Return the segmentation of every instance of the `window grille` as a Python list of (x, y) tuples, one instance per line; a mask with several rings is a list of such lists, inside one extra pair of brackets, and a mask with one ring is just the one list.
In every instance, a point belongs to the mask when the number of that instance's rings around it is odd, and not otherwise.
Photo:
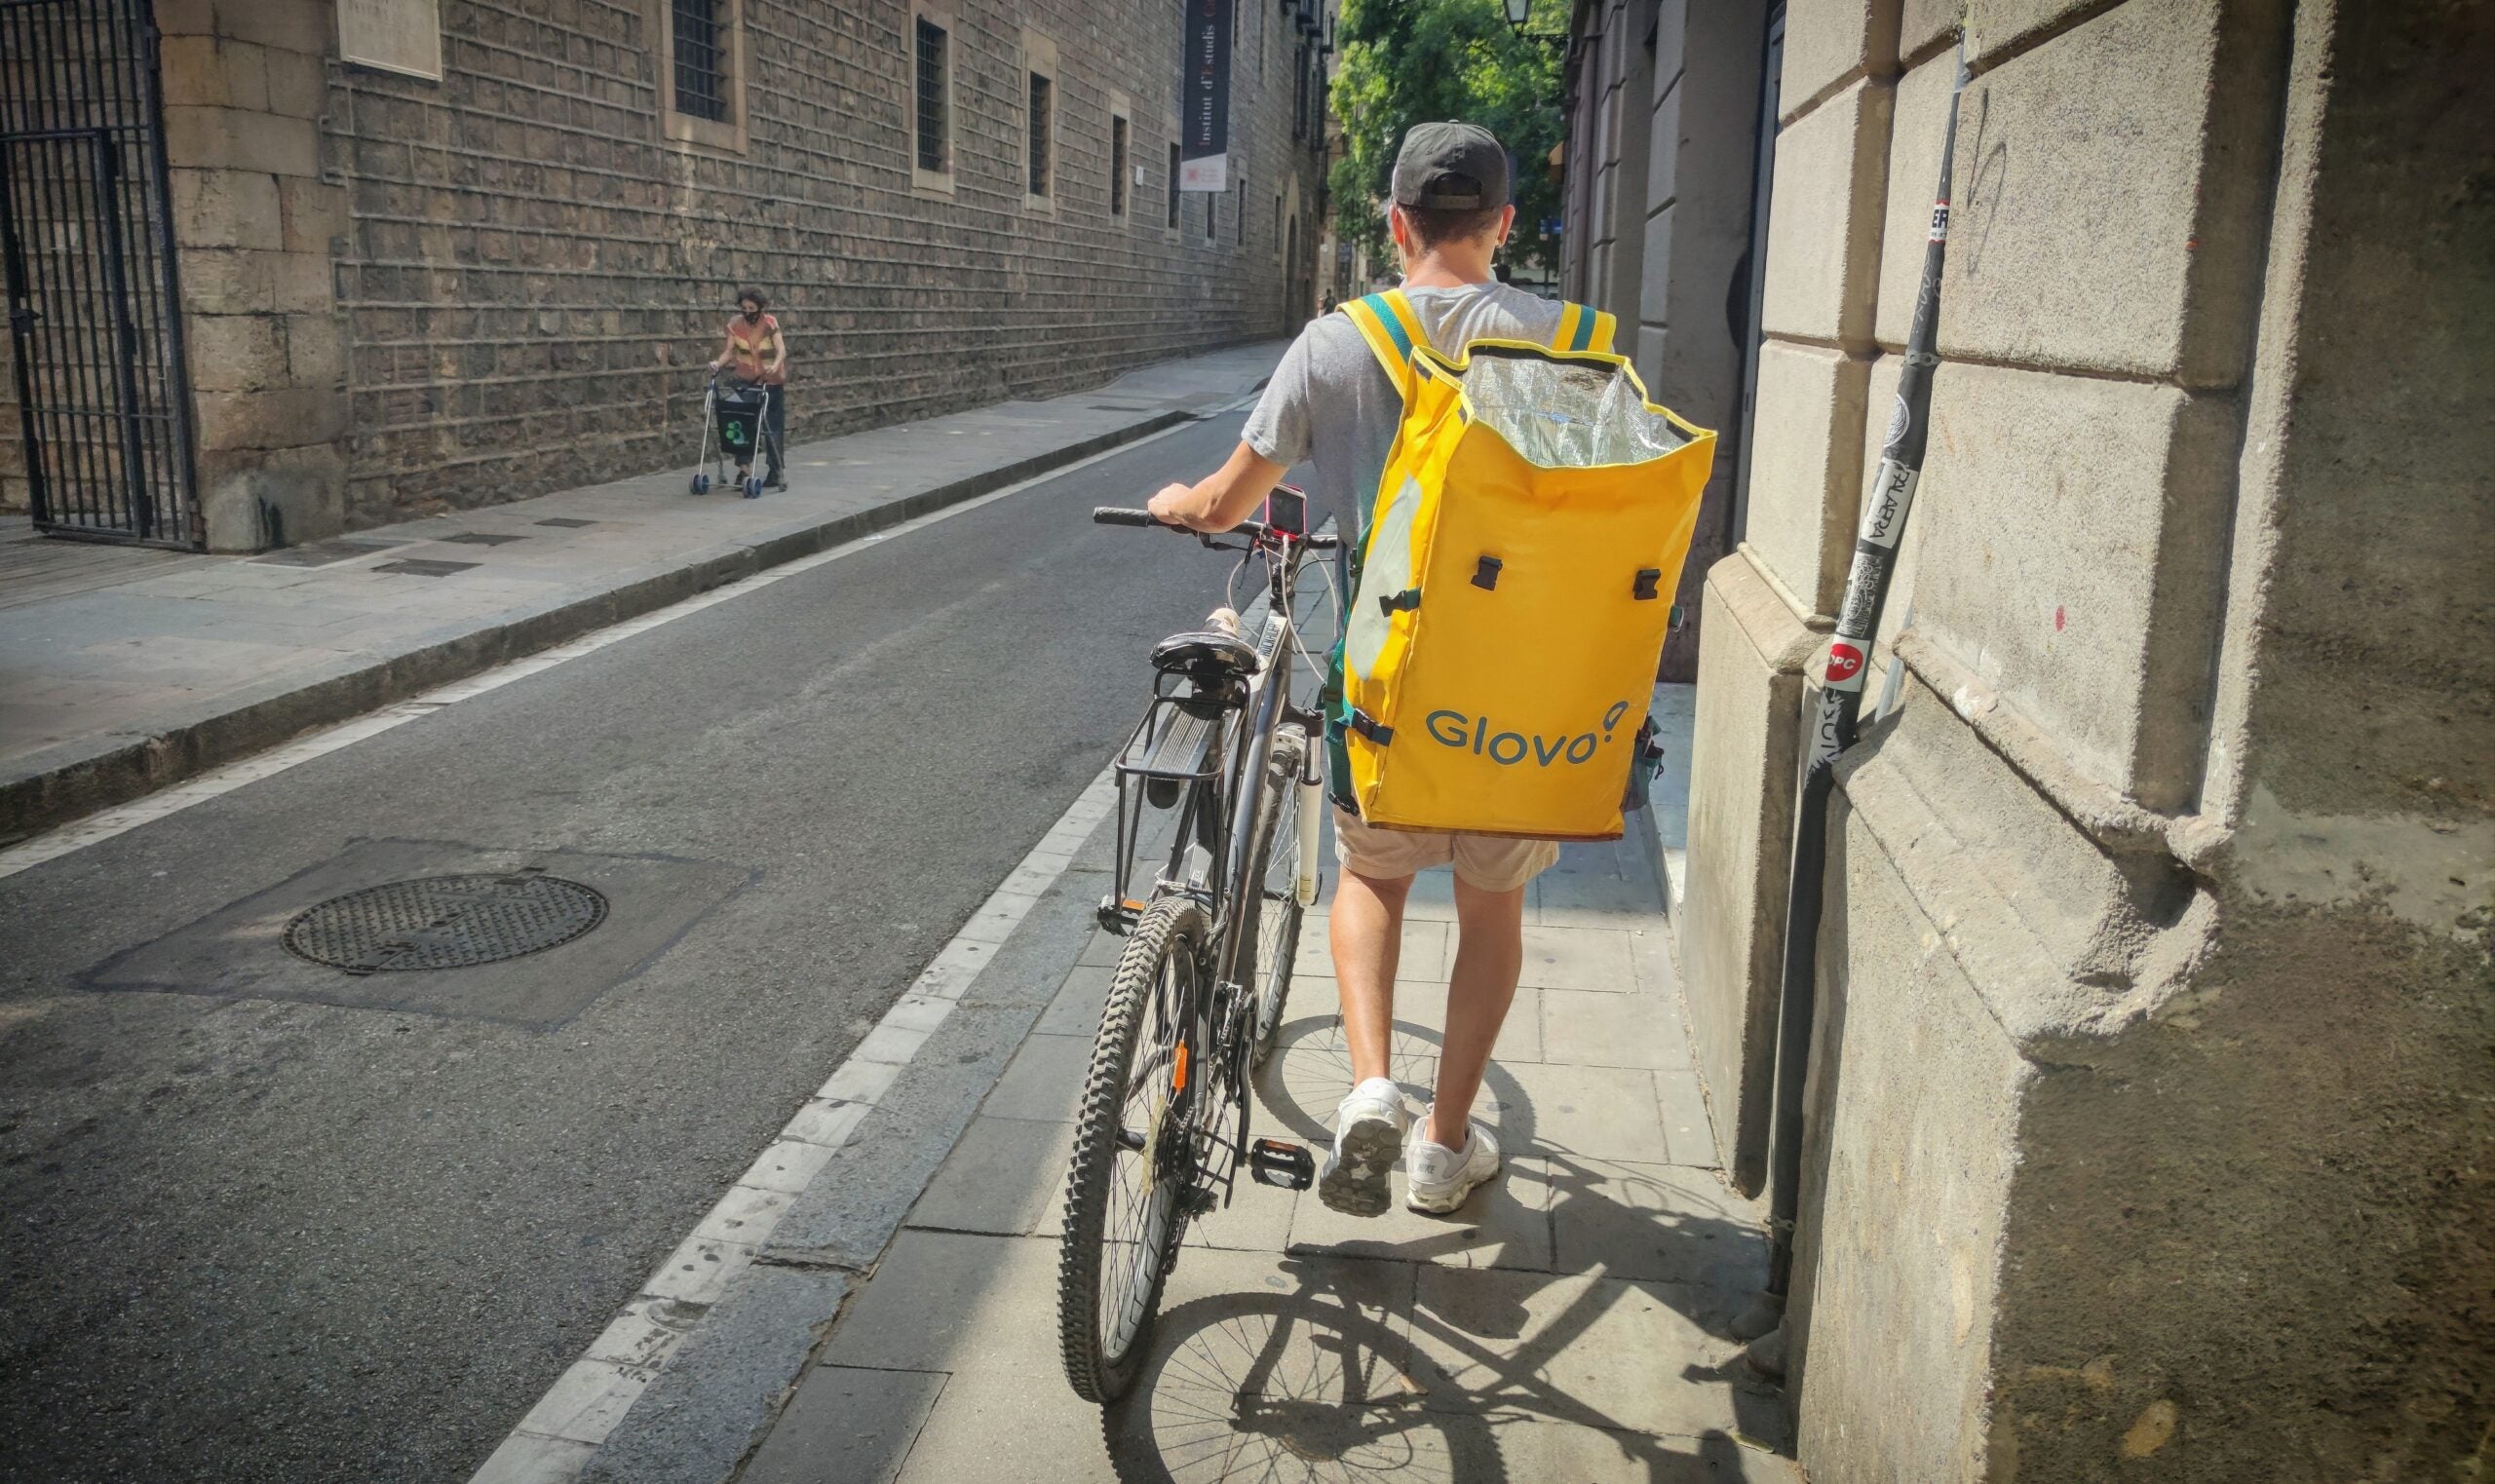
[(1113, 216), (1124, 216), (1128, 213), (1129, 163), (1129, 123), (1125, 118), (1113, 116), (1111, 122), (1111, 174), (1109, 198), (1110, 211)]
[(1295, 141), (1305, 138), (1307, 124), (1308, 98), (1308, 70), (1306, 64), (1307, 51), (1304, 42), (1294, 54), (1294, 100), (1292, 121), (1292, 137)]
[(947, 80), (949, 37), (945, 29), (922, 17), (915, 23), (916, 136), (918, 169), (940, 174), (949, 171), (949, 120), (947, 116)]
[(1051, 193), (1051, 148), (1053, 87), (1051, 79), (1038, 72), (1027, 73), (1027, 100), (1026, 131), (1028, 147), (1027, 189), (1032, 197), (1048, 197)]
[(719, 123), (729, 121), (727, 62), (728, 29), (721, 13), (727, 0), (672, 0), (675, 112)]

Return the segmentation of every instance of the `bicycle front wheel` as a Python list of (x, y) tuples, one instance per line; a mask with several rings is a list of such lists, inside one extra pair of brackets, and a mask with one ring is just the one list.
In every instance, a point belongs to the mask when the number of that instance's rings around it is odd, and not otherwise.
[(1167, 1273), (1176, 1250), (1194, 1160), (1183, 1096), (1203, 1041), (1196, 1021), (1204, 1005), (1203, 949), (1210, 929), (1201, 908), (1186, 898), (1164, 898), (1146, 909), (1120, 957), (1106, 1000), (1077, 1122), (1061, 1240), (1058, 1306), (1062, 1360), (1070, 1385), (1085, 1400), (1106, 1405), (1128, 1389), (1141, 1364)]

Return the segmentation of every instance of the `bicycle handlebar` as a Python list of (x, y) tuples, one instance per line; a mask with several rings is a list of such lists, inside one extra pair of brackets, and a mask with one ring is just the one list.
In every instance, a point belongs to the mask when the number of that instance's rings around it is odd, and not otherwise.
[(1331, 550), (1339, 546), (1339, 538), (1329, 534), (1297, 535), (1255, 520), (1243, 521), (1229, 533), (1200, 533), (1185, 527), (1168, 525), (1143, 509), (1097, 507), (1093, 514), (1093, 520), (1097, 524), (1163, 528), (1179, 535), (1200, 536), (1209, 541), (1216, 534), (1238, 534), (1261, 544), (1271, 544), (1280, 539), (1298, 540), (1313, 550)]

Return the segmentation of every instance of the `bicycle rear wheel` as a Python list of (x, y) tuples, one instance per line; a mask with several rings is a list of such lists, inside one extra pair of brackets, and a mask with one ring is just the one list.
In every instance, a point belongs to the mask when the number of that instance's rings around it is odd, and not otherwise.
[(1083, 1399), (1106, 1405), (1130, 1388), (1143, 1358), (1164, 1281), (1177, 1247), (1192, 1170), (1192, 1132), (1176, 1115), (1181, 1092), (1201, 1072), (1188, 1063), (1205, 1048), (1197, 1019), (1207, 999), (1201, 979), (1209, 924), (1200, 906), (1185, 898), (1163, 898), (1144, 911), (1113, 972), (1077, 1123), (1060, 1249), (1059, 1316), (1061, 1354), (1069, 1384)]
[(1257, 800), (1249, 879), (1258, 887), (1246, 926), (1256, 950), (1250, 982), (1255, 998), (1249, 1065), (1261, 1067), (1273, 1051), (1286, 1006), (1303, 918), (1296, 886), (1301, 865), (1298, 817), (1301, 803), (1300, 778), (1308, 741), (1304, 732), (1294, 725), (1276, 730), (1264, 786)]

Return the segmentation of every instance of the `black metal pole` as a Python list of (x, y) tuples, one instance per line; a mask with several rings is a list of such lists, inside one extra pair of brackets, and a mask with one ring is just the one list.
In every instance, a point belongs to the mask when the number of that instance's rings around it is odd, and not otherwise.
[(1772, 1249), (1768, 1295), (1779, 1300), (1789, 1291), (1802, 1167), (1803, 1101), (1815, 1015), (1816, 947), (1822, 913), (1828, 805), (1836, 757), (1856, 741), (1868, 661), (1927, 446), (1939, 288), (1945, 253), (1958, 103), (1967, 79), (1962, 39), (1919, 290), (1880, 465), (1862, 510), (1853, 562), (1804, 747), (1804, 761), (1792, 853), (1784, 950), (1770, 1142)]

